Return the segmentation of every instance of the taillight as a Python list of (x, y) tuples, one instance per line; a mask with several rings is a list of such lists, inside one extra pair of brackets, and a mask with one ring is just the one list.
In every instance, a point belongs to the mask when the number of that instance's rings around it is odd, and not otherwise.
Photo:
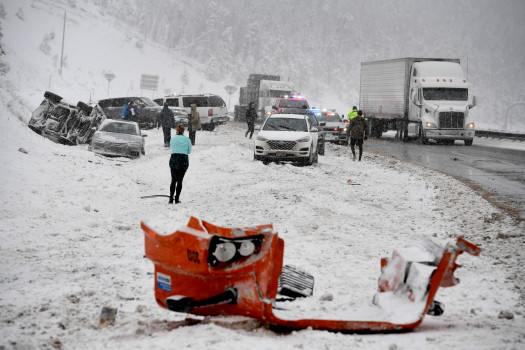
[(208, 112), (208, 116), (213, 116), (213, 109), (209, 109)]
[(335, 128), (332, 130), (337, 131), (339, 130), (338, 127), (333, 127)]

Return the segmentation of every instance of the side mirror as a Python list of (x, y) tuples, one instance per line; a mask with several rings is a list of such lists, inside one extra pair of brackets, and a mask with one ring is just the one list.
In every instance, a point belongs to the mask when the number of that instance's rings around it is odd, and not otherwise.
[(319, 122), (320, 127), (321, 126), (325, 126), (326, 124), (326, 122), (322, 121), (323, 122)]
[(143, 134), (142, 136), (143, 138), (149, 136), (147, 134)]
[(472, 100), (470, 104), (468, 105), (469, 109), (475, 107), (477, 104), (477, 98), (476, 96), (472, 96)]
[(278, 110), (277, 106), (273, 105), (272, 108), (274, 110)]

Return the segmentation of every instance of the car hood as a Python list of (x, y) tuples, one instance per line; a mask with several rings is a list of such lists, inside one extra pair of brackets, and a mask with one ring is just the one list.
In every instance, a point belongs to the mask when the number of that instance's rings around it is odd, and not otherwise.
[(94, 136), (93, 139), (99, 138), (104, 140), (108, 142), (122, 143), (131, 142), (142, 142), (142, 137), (137, 135), (133, 135), (117, 133), (100, 131), (97, 131)]
[(301, 132), (279, 131), (271, 131), (261, 130), (258, 134), (258, 136), (262, 136), (269, 140), (295, 141), (306, 136), (309, 136), (309, 132)]

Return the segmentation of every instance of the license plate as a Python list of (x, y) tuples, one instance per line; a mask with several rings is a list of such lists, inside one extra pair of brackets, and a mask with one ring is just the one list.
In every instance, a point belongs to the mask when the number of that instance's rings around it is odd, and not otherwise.
[(277, 151), (276, 154), (277, 157), (283, 157), (287, 155), (287, 152), (283, 151)]

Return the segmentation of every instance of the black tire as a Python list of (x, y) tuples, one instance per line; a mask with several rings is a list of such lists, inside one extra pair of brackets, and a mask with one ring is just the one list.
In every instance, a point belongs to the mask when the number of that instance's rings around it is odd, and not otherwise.
[(207, 128), (208, 131), (214, 131), (215, 127), (215, 124), (213, 123), (209, 123)]
[(77, 104), (77, 107), (83, 111), (84, 111), (86, 115), (90, 115), (93, 109), (94, 108), (81, 101), (80, 100)]
[(421, 123), (419, 130), (419, 137), (420, 143), (425, 145), (429, 143), (427, 138), (424, 136), (422, 124)]
[(141, 150), (141, 154), (144, 155), (145, 155), (145, 150), (144, 145)]
[(470, 140), (465, 139), (467, 140), (464, 140), (465, 146), (472, 146), (473, 142), (473, 139), (468, 139)]
[(318, 154), (322, 156), (326, 155), (325, 154), (325, 142), (324, 139), (322, 143), (318, 149)]
[(44, 96), (45, 98), (50, 100), (54, 103), (59, 103), (62, 99), (62, 97), (56, 94), (49, 91), (46, 91), (44, 94)]

